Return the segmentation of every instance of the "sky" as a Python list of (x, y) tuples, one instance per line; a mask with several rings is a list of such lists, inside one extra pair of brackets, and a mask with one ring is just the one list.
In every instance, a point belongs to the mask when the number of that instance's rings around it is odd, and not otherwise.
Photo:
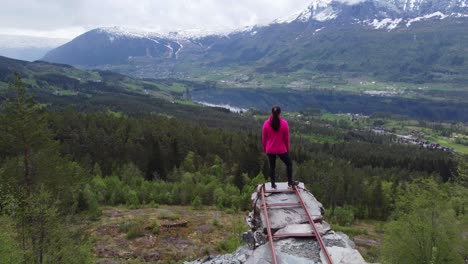
[(99, 27), (110, 27), (115, 26), (163, 33), (173, 31), (193, 29), (201, 29), (211, 31), (227, 31), (237, 29), (256, 24), (267, 24), (278, 18), (286, 17), (305, 9), (313, 0), (0, 0), (1, 4), (0, 15), (0, 35), (23, 35), (71, 39), (89, 30)]

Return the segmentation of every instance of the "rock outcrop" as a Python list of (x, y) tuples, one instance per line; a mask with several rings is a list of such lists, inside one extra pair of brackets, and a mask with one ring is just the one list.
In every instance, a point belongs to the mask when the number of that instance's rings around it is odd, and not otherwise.
[[(212, 264), (231, 263), (242, 264), (273, 263), (271, 250), (267, 236), (265, 216), (263, 212), (262, 201), (260, 194), (260, 185), (257, 192), (252, 195), (253, 210), (246, 219), (247, 224), (251, 230), (243, 234), (243, 239), (249, 245), (241, 247), (233, 253), (219, 256), (210, 256), (185, 264)], [(301, 182), (298, 189), (306, 207), (313, 219), (334, 264), (366, 264), (365, 260), (355, 248), (354, 242), (350, 240), (346, 234), (333, 231), (328, 223), (321, 219), (324, 209), (321, 203), (308, 191)], [(278, 263), (292, 263), (296, 264), (317, 263), (328, 263), (316, 238), (284, 238), (273, 240)], [(277, 235), (291, 233), (313, 233), (312, 229), (309, 223), (304, 210), (301, 206), (283, 206), (268, 208), (270, 225), (273, 234)], [(280, 193), (267, 193), (265, 198), (267, 204), (294, 203), (298, 202), (296, 195), (292, 192)], [(287, 183), (277, 183), (278, 190), (287, 189)], [(271, 190), (271, 184), (265, 184), (266, 190)]]

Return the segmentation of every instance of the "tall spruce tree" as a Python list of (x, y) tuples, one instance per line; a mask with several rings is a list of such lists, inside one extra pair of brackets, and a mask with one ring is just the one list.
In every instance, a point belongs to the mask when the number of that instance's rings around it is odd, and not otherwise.
[(77, 163), (69, 161), (60, 154), (57, 142), (53, 138), (47, 127), (46, 115), (41, 111), (40, 107), (27, 92), (24, 84), (17, 73), (14, 81), (9, 87), (1, 106), (0, 119), (0, 143), (6, 158), (0, 167), (0, 190), (8, 196), (14, 197), (14, 205), (2, 205), (11, 208), (8, 213), (15, 222), (18, 241), (25, 259), (26, 263), (88, 263), (91, 258), (90, 250), (81, 248), (82, 239), (72, 239), (73, 235), (67, 229), (64, 215), (76, 212), (80, 186), (86, 178), (86, 173)]
[(21, 186), (25, 189), (27, 193), (31, 193), (35, 180), (35, 171), (32, 162), (32, 153), (47, 144), (51, 142), (51, 136), (47, 129), (47, 125), (43, 114), (40, 113), (39, 105), (33, 100), (32, 96), (27, 94), (25, 86), (19, 74), (15, 74), (15, 80), (9, 86), (2, 105), (2, 113), (0, 116), (1, 132), (0, 143), (6, 155), (11, 156), (21, 156), (22, 168), (22, 173)]

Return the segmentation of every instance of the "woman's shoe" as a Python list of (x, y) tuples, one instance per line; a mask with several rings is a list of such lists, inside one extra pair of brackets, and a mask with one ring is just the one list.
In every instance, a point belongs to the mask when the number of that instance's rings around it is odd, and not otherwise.
[(277, 189), (277, 185), (274, 183), (272, 183), (271, 186), (273, 189)]
[(293, 181), (288, 183), (288, 187), (298, 186), (299, 184), (299, 182), (297, 181)]

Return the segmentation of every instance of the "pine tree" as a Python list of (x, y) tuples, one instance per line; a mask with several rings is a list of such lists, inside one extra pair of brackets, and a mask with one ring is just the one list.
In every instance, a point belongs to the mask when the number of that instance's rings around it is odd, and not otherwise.
[(48, 133), (47, 126), (44, 115), (40, 113), (40, 107), (32, 98), (32, 96), (27, 95), (25, 86), (19, 74), (15, 74), (15, 79), (14, 83), (9, 85), (2, 107), (3, 112), (0, 118), (1, 140), (0, 146), (7, 149), (8, 154), (12, 156), (21, 155), (23, 171), (22, 176), (21, 185), (25, 188), (28, 193), (31, 193), (35, 180), (34, 168), (31, 160), (31, 156), (33, 152), (48, 143), (50, 143), (51, 137), (50, 133)]
[[(76, 241), (64, 226), (65, 220), (63, 215), (75, 213), (78, 207), (78, 194), (83, 183), (86, 179), (86, 172), (75, 162), (70, 162), (60, 154), (58, 146), (48, 129), (45, 114), (41, 112), (40, 106), (26, 93), (26, 89), (19, 75), (16, 74), (14, 83), (10, 85), (2, 105), (0, 117), (0, 143), (2, 148), (8, 156), (0, 168), (0, 190), (15, 198), (16, 202), (8, 214), (15, 220), (17, 236), (27, 263), (86, 263), (82, 260), (89, 260), (90, 252), (86, 248), (82, 253), (79, 245), (82, 241)], [(76, 254), (77, 249), (80, 253)]]
[(468, 155), (463, 155), (465, 156), (460, 155), (458, 161), (458, 175), (456, 179), (456, 182), (461, 185), (465, 187), (468, 187)]
[(462, 238), (462, 229), (453, 209), (448, 206), (449, 202), (449, 194), (432, 180), (426, 180), (415, 183), (412, 183), (402, 196), (398, 199), (395, 215), (396, 219), (387, 224), (382, 252), (383, 263), (406, 263), (410, 264), (441, 263), (463, 263), (463, 258), (461, 254)]

